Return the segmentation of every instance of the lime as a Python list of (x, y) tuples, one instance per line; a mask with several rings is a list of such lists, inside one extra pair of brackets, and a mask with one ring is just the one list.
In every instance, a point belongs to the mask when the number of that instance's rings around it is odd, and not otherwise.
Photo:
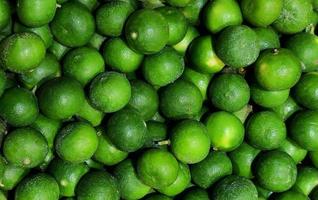
[(90, 168), (96, 170), (102, 170), (104, 169), (104, 165), (101, 163), (97, 161), (90, 159), (88, 159), (83, 162)]
[(164, 123), (156, 121), (150, 120), (146, 122), (147, 126), (146, 142), (145, 142), (144, 146), (147, 147), (153, 147), (157, 146), (158, 142), (163, 141), (166, 139), (167, 135), (167, 125)]
[(85, 99), (85, 100), (81, 108), (76, 114), (77, 117), (81, 119), (90, 123), (93, 127), (100, 125), (104, 117), (104, 113), (103, 112), (96, 109), (91, 105), (88, 99)]
[[(270, 191), (261, 187), (257, 184), (256, 186), (259, 196), (260, 199), (258, 200), (266, 200), (274, 193)], [(262, 198), (264, 199), (261, 199)]]
[(6, 88), (6, 84), (7, 80), (6, 73), (2, 70), (0, 68), (0, 97), (1, 97), (3, 93)]
[(183, 196), (182, 194), (182, 199), (185, 200), (210, 200), (210, 199), (206, 190), (196, 187), (191, 187), (188, 191), (187, 190)]
[(82, 4), (78, 2), (74, 1), (70, 1), (63, 4), (61, 8), (58, 9), (51, 24), (51, 30), (55, 38), (62, 44), (69, 47), (77, 47), (82, 46), (88, 43), (90, 39), (93, 35), (95, 30), (95, 25), (94, 18), (88, 9)]
[(84, 5), (91, 11), (93, 11), (99, 4), (98, 0), (76, 0), (78, 1)]
[(55, 55), (58, 60), (61, 60), (64, 55), (70, 50), (70, 48), (65, 46), (58, 42), (54, 40), (53, 41), (53, 42), (51, 46), (49, 47), (48, 51), (54, 55)]
[(34, 199), (57, 200), (59, 199), (59, 193), (60, 195), (59, 187), (55, 179), (52, 177), (44, 173), (39, 173), (28, 177), (21, 182), (19, 184), (16, 189), (15, 194), (15, 199), (17, 200)]
[(22, 128), (16, 129), (8, 134), (5, 139), (3, 145), (3, 154), (7, 160), (15, 165), (22, 167), (28, 168), (32, 168), (37, 166), (43, 162), (48, 151), (48, 145), (46, 139), (42, 135), (42, 134), (34, 129), (26, 127), (28, 128)]
[(33, 69), (37, 67), (45, 56), (45, 46), (42, 39), (37, 35), (33, 33), (27, 32), (22, 33), (17, 33), (12, 35), (1, 41), (0, 46), (2, 50), (0, 53), (0, 62), (3, 67), (13, 72), (20, 73), (28, 71)]
[(189, 26), (187, 30), (186, 34), (182, 40), (178, 43), (172, 46), (179, 54), (183, 55), (185, 54), (188, 47), (194, 38), (198, 37), (199, 35), (199, 33), (197, 29), (193, 26)]
[(241, 7), (243, 15), (246, 20), (253, 25), (261, 27), (265, 27), (271, 24), (280, 16), (283, 6), (283, 1), (285, 0), (273, 0), (269, 1), (267, 0), (242, 0), (241, 3)]
[(23, 88), (22, 88), (12, 87), (14, 88), (7, 89), (0, 98), (0, 116), (4, 119), (11, 125), (17, 127), (25, 126), (29, 125), (35, 121), (39, 113), (39, 111), (36, 98), (32, 92)]
[(287, 139), (283, 142), (282, 143), (278, 149), (278, 150), (283, 151), (290, 155), (292, 157), (296, 164), (301, 163), (301, 161), (305, 158), (307, 154), (307, 150), (306, 150), (301, 147), (294, 141), (288, 138), (285, 138)]
[(1, 156), (0, 159), (0, 178), (1, 176), (0, 181), (1, 181), (3, 177), (5, 172), (6, 166), (8, 164), (4, 157)]
[(118, 111), (128, 104), (131, 96), (131, 87), (129, 82), (126, 77), (122, 74), (115, 72), (104, 72), (94, 78), (90, 86), (89, 97), (90, 101), (94, 107), (106, 113)]
[(201, 36), (196, 38), (192, 41), (192, 42), (189, 48), (189, 59), (192, 65), (191, 66), (196, 70), (203, 73), (214, 73), (218, 72), (222, 70), (224, 66), (224, 64), (218, 57), (215, 53), (213, 49), (213, 44), (211, 36)]
[(237, 111), (231, 113), (234, 115), (238, 118), (239, 118), (242, 123), (245, 123), (246, 119), (248, 118), (250, 114), (253, 110), (253, 109), (252, 105), (247, 104), (246, 106), (245, 106), (241, 109)]
[(47, 154), (47, 156), (46, 154), (44, 161), (36, 168), (42, 171), (45, 171), (50, 163), (54, 158), (55, 156), (53, 152), (54, 151), (52, 147), (51, 149), (50, 146)]
[(130, 3), (123, 1), (109, 1), (100, 6), (96, 12), (96, 22), (97, 30), (101, 35), (116, 37), (121, 35), (124, 25), (128, 17), (134, 10), (134, 9)]
[(286, 191), (292, 187), (296, 181), (297, 174), (297, 170), (296, 165), (292, 158), (287, 153), (277, 150), (273, 150), (275, 151), (270, 151), (259, 154), (257, 159), (254, 163), (255, 170), (254, 172), (256, 179), (260, 185), (262, 187), (271, 191), (277, 192), (281, 192)]
[(173, 45), (179, 43), (184, 37), (187, 31), (188, 27), (188, 23), (185, 17), (181, 11), (176, 8), (172, 7), (164, 6), (165, 7), (160, 7), (157, 9), (156, 10), (160, 12), (165, 18), (168, 23), (169, 31), (169, 38), (167, 44), (169, 45)]
[(318, 151), (312, 151), (310, 152), (309, 153), (309, 157), (313, 165), (317, 168), (318, 164)]
[(289, 132), (291, 139), (292, 139), (303, 148), (310, 151), (317, 151), (318, 149), (318, 136), (317, 138), (318, 130), (318, 124), (316, 123), (318, 119), (318, 111), (302, 111), (293, 116), (289, 125)]
[(295, 184), (293, 187), (293, 189), (302, 193), (307, 196), (309, 195), (314, 188), (318, 186), (318, 171), (316, 168), (312, 167), (300, 167), (298, 170), (296, 183)]
[(99, 50), (106, 39), (107, 38), (97, 33), (94, 33), (94, 34), (91, 38), (88, 44), (88, 46), (92, 47), (98, 50)]
[(71, 117), (78, 112), (83, 104), (85, 99), (84, 92), (80, 83), (75, 80), (71, 78), (63, 77), (59, 77), (48, 81), (41, 85), (41, 86), (37, 92), (37, 96), (39, 101), (39, 106), (43, 114), (50, 118), (55, 119), (67, 119)]
[(191, 173), (192, 181), (197, 185), (201, 187), (206, 189), (213, 185), (216, 182), (222, 178), (228, 175), (232, 174), (232, 165), (231, 161), (227, 155), (223, 152), (215, 152), (213, 151), (209, 153), (209, 154), (204, 160), (198, 163), (191, 165)]
[(103, 56), (105, 60), (106, 65), (110, 66), (113, 69), (117, 71), (123, 72), (125, 73), (132, 72), (138, 69), (141, 64), (143, 60), (143, 55), (136, 52), (129, 48), (125, 41), (120, 38), (114, 38), (107, 40), (103, 48)]
[(158, 53), (146, 56), (143, 62), (142, 67), (142, 72), (144, 77), (147, 81), (148, 82), (154, 86), (156, 86), (161, 87), (173, 82), (179, 78), (182, 74), (184, 70), (184, 61), (182, 56), (177, 53), (177, 51), (170, 47), (166, 47), (159, 52)]
[(5, 191), (11, 190), (29, 173), (30, 169), (16, 166), (16, 165), (9, 163), (8, 162), (5, 166), (4, 173), (0, 181), (0, 188), (3, 190), (7, 190)]
[(231, 175), (226, 177), (216, 184), (215, 188), (212, 193), (212, 198), (218, 200), (227, 200), (231, 199), (240, 200), (258, 200), (258, 194), (255, 186), (252, 181), (246, 178), (234, 175)]
[(191, 1), (192, 0), (166, 0), (166, 2), (172, 6), (179, 7), (183, 7), (188, 5)]
[(211, 140), (211, 144), (214, 150), (227, 151), (231, 151), (235, 149), (239, 146), (240, 146), (243, 141), (244, 137), (244, 127), (242, 123), (237, 117), (230, 113), (223, 111), (218, 111), (220, 112), (215, 112), (208, 116), (205, 122), (205, 124), (208, 130), (208, 134)]
[(276, 48), (279, 48), (280, 46), (280, 42), (279, 37), (276, 31), (270, 27), (265, 28), (263, 27), (258, 27), (260, 28), (256, 28), (252, 29), (255, 31), (256, 35), (257, 33), (260, 49), (261, 50)]
[(204, 9), (202, 14), (203, 22), (206, 28), (213, 33), (217, 33), (228, 26), (239, 25), (243, 22), (243, 19), (240, 7), (237, 1), (233, 0), (217, 0), (213, 1), (209, 1), (206, 5)]
[(83, 162), (93, 156), (97, 148), (98, 144), (98, 138), (95, 130), (90, 124), (83, 122), (72, 122), (61, 129), (57, 135), (55, 141), (55, 149), (60, 158), (67, 161), (74, 163), (78, 163)]
[(189, 23), (193, 25), (195, 25), (199, 24), (200, 18), (200, 14), (202, 9), (205, 5), (207, 1), (208, 0), (191, 0), (185, 7), (179, 8), (186, 18)]
[(234, 25), (236, 26), (231, 26), (224, 29), (220, 34), (217, 40), (215, 48), (216, 53), (221, 60), (227, 65), (231, 67), (238, 68), (245, 67), (255, 62), (259, 55), (260, 49), (257, 35), (252, 29), (247, 26), (243, 25)]
[(144, 152), (138, 159), (137, 164), (137, 172), (139, 177), (143, 182), (149, 186), (154, 188), (159, 189), (166, 187), (174, 183), (178, 176), (179, 166), (177, 161), (172, 154), (165, 150), (157, 149), (149, 149)]
[(287, 119), (293, 114), (301, 109), (294, 100), (293, 98), (289, 97), (288, 98), (282, 105), (281, 105), (271, 108), (272, 112), (273, 111), (285, 121)]
[(167, 44), (169, 37), (169, 28), (168, 23), (164, 16), (160, 14), (160, 12), (154, 10), (148, 9), (143, 9), (136, 11), (131, 15), (130, 15), (126, 23), (125, 30), (125, 35), (129, 46), (133, 49), (143, 54), (150, 54), (158, 52)]
[(279, 195), (275, 196), (275, 200), (308, 200), (308, 197), (305, 195), (299, 192), (291, 190), (278, 194)]
[(9, 3), (8, 4), (7, 0), (0, 0), (0, 29), (1, 30), (6, 27), (9, 23), (11, 17), (11, 13)]
[(250, 97), (250, 89), (248, 84), (244, 78), (240, 75), (236, 74), (222, 74), (217, 77), (214, 77), (211, 82), (209, 89), (209, 97), (212, 103), (216, 108), (230, 112), (238, 111), (239, 110), (246, 106), (249, 101)]
[(281, 48), (282, 49), (267, 50), (262, 53), (257, 60), (254, 67), (255, 77), (260, 86), (267, 90), (282, 90), (289, 89), (295, 85), (298, 81), (301, 75), (301, 65), (299, 60), (290, 50)]
[(192, 120), (185, 120), (175, 125), (172, 130), (171, 141), (171, 148), (172, 152), (176, 157), (179, 160), (184, 163), (192, 164), (197, 163), (201, 161), (208, 155), (210, 148), (210, 141), (208, 136), (206, 127), (200, 122)]
[(202, 106), (203, 100), (200, 90), (192, 83), (187, 81), (181, 80), (177, 80), (177, 81), (167, 86), (161, 91), (160, 96), (160, 110), (165, 117), (173, 119), (180, 119), (191, 118), (200, 112)]
[(102, 55), (95, 49), (88, 47), (78, 47), (80, 48), (73, 49), (67, 53), (63, 59), (63, 72), (64, 76), (73, 78), (80, 82), (83, 86), (84, 86), (92, 80), (97, 74), (101, 73), (105, 70), (104, 61)]
[(126, 160), (122, 162), (117, 165), (116, 166), (114, 170), (114, 175), (117, 180), (121, 198), (124, 199), (140, 199), (148, 194), (151, 188), (140, 181), (137, 175), (132, 162), (130, 159), (126, 159)]

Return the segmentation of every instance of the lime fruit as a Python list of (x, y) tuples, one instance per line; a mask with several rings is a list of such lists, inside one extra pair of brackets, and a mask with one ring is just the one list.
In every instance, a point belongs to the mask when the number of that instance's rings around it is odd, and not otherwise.
[(186, 52), (189, 46), (193, 39), (199, 36), (199, 33), (197, 29), (193, 26), (189, 26), (187, 30), (186, 34), (182, 40), (178, 43), (172, 46), (179, 54), (184, 55)]
[(202, 9), (205, 5), (207, 2), (207, 0), (192, 0), (184, 7), (179, 8), (184, 15), (187, 20), (190, 24), (195, 25), (199, 24), (200, 20), (200, 14)]
[(279, 195), (275, 196), (275, 200), (308, 200), (308, 197), (305, 195), (299, 192), (291, 190), (278, 194)]
[(185, 192), (182, 196), (183, 200), (210, 200), (210, 199), (206, 190), (196, 187), (191, 187), (190, 189)]
[(260, 50), (271, 49), (275, 48), (279, 48), (280, 46), (280, 42), (278, 34), (273, 28), (269, 27), (263, 28), (265, 27), (259, 27), (253, 29), (255, 32), (257, 34), (260, 48)]
[(166, 2), (172, 6), (179, 7), (183, 7), (188, 5), (191, 1), (192, 0), (166, 0)]
[(0, 187), (1, 189), (6, 191), (11, 190), (16, 187), (17, 184), (28, 174), (30, 170), (29, 168), (19, 167), (11, 163), (7, 163), (5, 166), (4, 173), (2, 177), (1, 176)]
[(1, 30), (6, 27), (9, 23), (11, 16), (10, 6), (7, 0), (1, 0), (0, 3), (0, 30)]
[(294, 141), (288, 138), (285, 138), (287, 139), (283, 142), (282, 143), (278, 149), (278, 150), (283, 151), (290, 155), (292, 157), (296, 164), (302, 163), (300, 162), (303, 160), (304, 160), (307, 154), (307, 150), (306, 150), (301, 147)]
[(282, 104), (278, 106), (271, 108), (272, 112), (273, 111), (285, 121), (286, 120), (296, 112), (300, 110), (301, 109), (298, 105), (293, 98), (289, 97), (288, 98), (283, 104)]
[(165, 141), (166, 138), (167, 140), (167, 126), (165, 123), (151, 120), (150, 120), (146, 122), (147, 126), (147, 130), (146, 139), (144, 146), (147, 147), (156, 147), (160, 141)]
[(316, 168), (312, 167), (301, 167), (298, 169), (296, 182), (294, 186), (293, 185), (293, 189), (302, 193), (307, 196), (311, 193), (314, 188), (318, 186), (318, 171)]
[(105, 115), (104, 114), (102, 111), (98, 110), (91, 105), (88, 99), (85, 99), (85, 100), (81, 108), (76, 114), (77, 117), (81, 120), (89, 122), (92, 126), (96, 127), (96, 126), (100, 125)]

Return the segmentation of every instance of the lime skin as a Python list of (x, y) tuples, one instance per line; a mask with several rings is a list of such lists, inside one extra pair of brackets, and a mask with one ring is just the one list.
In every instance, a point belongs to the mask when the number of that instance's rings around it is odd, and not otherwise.
[(314, 188), (318, 186), (318, 170), (314, 167), (307, 166), (303, 166), (298, 168), (297, 179), (295, 184), (293, 187), (293, 189), (302, 193), (307, 196), (312, 192)]
[(292, 190), (290, 190), (285, 192), (277, 194), (275, 197), (276, 200), (308, 200), (308, 197), (300, 192)]
[(7, 1), (8, 0), (1, 0), (0, 3), (0, 30), (1, 30), (6, 27), (9, 23), (11, 15), (10, 7)]
[(258, 37), (259, 45), (261, 50), (277, 48), (281, 47), (280, 46), (280, 42), (278, 33), (272, 28), (270, 27), (265, 27), (267, 28), (262, 27), (258, 27), (253, 29), (257, 35)]

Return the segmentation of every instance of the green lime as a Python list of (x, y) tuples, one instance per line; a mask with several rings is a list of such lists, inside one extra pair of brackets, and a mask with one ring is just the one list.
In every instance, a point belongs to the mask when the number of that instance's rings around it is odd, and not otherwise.
[(90, 123), (93, 127), (100, 125), (104, 117), (105, 116), (103, 112), (96, 109), (92, 106), (88, 100), (89, 99), (85, 99), (85, 100), (81, 108), (77, 114), (75, 115), (81, 119)]
[(71, 117), (78, 112), (81, 108), (85, 100), (84, 93), (83, 89), (79, 82), (71, 78), (63, 77), (59, 77), (48, 81), (41, 85), (41, 86), (37, 91), (37, 95), (39, 103), (39, 106), (43, 114), (50, 118), (55, 119), (67, 119)]
[(93, 157), (93, 159), (104, 164), (104, 165), (109, 166), (115, 165), (124, 160), (128, 155), (128, 153), (120, 150), (115, 146), (113, 145), (105, 132), (105, 130), (101, 128), (99, 128), (97, 134), (98, 134), (99, 142), (97, 149), (94, 154)]
[(197, 163), (201, 161), (208, 155), (210, 148), (210, 140), (207, 134), (207, 130), (205, 126), (200, 122), (192, 120), (184, 120), (173, 127), (172, 131), (170, 141), (171, 139), (171, 150), (177, 159), (184, 163), (191, 164)]
[(95, 32), (93, 36), (91, 38), (88, 44), (88, 46), (92, 47), (98, 50), (99, 50), (104, 42), (107, 38)]
[(318, 124), (316, 123), (318, 119), (318, 111), (302, 111), (298, 113), (291, 119), (291, 121), (289, 125), (289, 134), (291, 138), (292, 139), (303, 148), (309, 151), (317, 151), (318, 149)]
[(236, 26), (231, 26), (224, 29), (220, 34), (217, 40), (215, 48), (216, 53), (221, 60), (227, 65), (231, 67), (238, 68), (245, 67), (255, 62), (259, 55), (260, 49), (257, 35), (252, 29), (247, 26), (243, 25), (234, 25)]
[(0, 116), (4, 119), (11, 125), (17, 127), (25, 126), (29, 125), (35, 121), (39, 113), (39, 109), (37, 104), (37, 100), (32, 92), (23, 88), (13, 87), (14, 88), (7, 89), (0, 98)]
[(205, 122), (205, 124), (208, 130), (208, 134), (211, 140), (211, 144), (214, 150), (225, 151), (231, 151), (235, 149), (239, 146), (240, 146), (243, 141), (244, 137), (244, 127), (241, 121), (234, 115), (230, 113), (223, 111), (218, 111), (220, 112), (215, 112), (208, 116)]
[(0, 70), (0, 97), (1, 97), (6, 88), (6, 84), (7, 80), (6, 74), (1, 68)]
[(258, 200), (258, 195), (257, 190), (255, 186), (252, 181), (246, 178), (234, 175), (231, 175), (226, 177), (216, 184), (215, 189), (214, 189), (212, 193), (212, 198), (216, 200), (227, 200), (231, 199), (240, 200)]
[(115, 37), (120, 36), (124, 27), (124, 25), (128, 17), (134, 10), (134, 8), (128, 2), (122, 1), (109, 1), (100, 6), (96, 12), (96, 21), (97, 31), (102, 35)]
[(1, 189), (6, 191), (11, 190), (16, 187), (17, 184), (29, 173), (30, 169), (16, 166), (16, 165), (9, 163), (8, 162), (5, 166), (4, 173), (0, 180), (0, 187)]
[(188, 5), (191, 1), (192, 0), (166, 0), (166, 2), (172, 6), (177, 7), (184, 7)]
[(297, 172), (297, 179), (295, 184), (293, 187), (293, 189), (302, 193), (307, 196), (309, 195), (314, 188), (318, 186), (318, 171), (316, 168), (312, 167), (300, 167)]
[(317, 71), (318, 69), (318, 64), (317, 62), (318, 58), (317, 53), (318, 55), (318, 38), (316, 35), (308, 33), (300, 33), (295, 35), (288, 40), (286, 44), (286, 47), (295, 53), (296, 56), (301, 60), (302, 64), (302, 70), (305, 72)]
[(104, 165), (101, 163), (97, 161), (90, 159), (88, 159), (83, 162), (90, 168), (96, 170), (102, 170), (104, 169)]
[(93, 11), (99, 4), (98, 0), (76, 0), (78, 1), (84, 5), (91, 11)]
[(77, 47), (82, 46), (88, 43), (90, 39), (93, 35), (95, 31), (95, 25), (94, 18), (88, 9), (82, 4), (78, 2), (74, 1), (70, 1), (63, 4), (61, 8), (58, 9), (54, 18), (51, 24), (51, 30), (55, 38), (62, 44), (69, 47)]
[(218, 57), (215, 53), (213, 48), (213, 44), (211, 36), (201, 36), (196, 38), (192, 41), (188, 51), (189, 57), (189, 59), (192, 65), (191, 66), (196, 70), (203, 73), (216, 73), (222, 70), (224, 66), (224, 64)]
[(65, 46), (58, 42), (54, 40), (53, 41), (52, 45), (48, 48), (48, 51), (54, 55), (55, 55), (58, 60), (61, 60), (66, 53), (70, 50), (70, 48)]
[(239, 3), (241, 4), (241, 9), (244, 17), (247, 21), (253, 25), (261, 27), (265, 27), (273, 23), (280, 16), (283, 6), (283, 0), (270, 1), (266, 0), (243, 0)]
[(301, 147), (294, 141), (288, 138), (287, 137), (285, 141), (281, 143), (280, 148), (279, 146), (278, 150), (285, 152), (291, 156), (295, 162), (296, 164), (301, 163), (301, 161), (305, 158), (307, 154), (307, 150), (306, 150)]
[(28, 128), (22, 128), (16, 129), (8, 134), (4, 140), (3, 147), (3, 153), (6, 159), (10, 162), (18, 166), (27, 168), (31, 168), (35, 167), (39, 165), (44, 161), (45, 157), (48, 152), (48, 145), (46, 140), (42, 134), (34, 129), (26, 127)]
[(222, 74), (217, 77), (214, 77), (211, 82), (209, 89), (209, 97), (213, 105), (217, 108), (225, 111), (232, 112), (237, 111), (241, 109), (246, 106), (249, 101), (250, 97), (250, 89), (248, 84), (244, 78), (240, 75), (236, 74)]
[(17, 3), (17, 14), (19, 18), (20, 21), (27, 26), (33, 27), (37, 27), (45, 25), (52, 21), (55, 14), (56, 8), (56, 0), (18, 0)]
[(275, 113), (271, 111), (260, 111), (262, 112), (257, 112), (253, 114), (247, 123), (246, 130), (246, 137), (250, 144), (256, 148), (263, 150), (270, 150), (278, 148), (286, 138), (287, 133), (285, 124), (281, 118)]
[(128, 106), (129, 107), (134, 109), (142, 116), (144, 120), (148, 120), (152, 118), (158, 110), (159, 104), (159, 98), (156, 90), (150, 85), (140, 80), (135, 80), (131, 81), (131, 87), (132, 91), (130, 100)]
[(314, 167), (315, 165), (316, 169), (318, 165), (318, 151), (310, 151), (309, 153), (309, 157)]
[(245, 106), (241, 109), (237, 111), (231, 113), (234, 115), (238, 118), (239, 118), (242, 123), (245, 123), (246, 120), (249, 116), (253, 110), (253, 109), (252, 105), (247, 104), (246, 106)]
[(301, 75), (301, 64), (299, 60), (290, 50), (281, 48), (282, 49), (267, 50), (261, 53), (261, 54), (257, 60), (254, 67), (255, 77), (260, 86), (267, 90), (282, 90), (289, 89), (295, 85), (298, 81)]
[(158, 193), (154, 193), (156, 194), (151, 194), (146, 197), (145, 200), (172, 200), (172, 198), (168, 197), (165, 195)]
[(299, 192), (291, 190), (278, 194), (279, 195), (275, 196), (275, 200), (308, 200), (308, 197), (305, 195)]
[(137, 175), (132, 162), (130, 159), (126, 159), (126, 160), (122, 162), (117, 165), (116, 166), (114, 170), (114, 175), (117, 180), (121, 198), (124, 199), (140, 199), (148, 194), (151, 188), (140, 181)]
[(18, 185), (15, 192), (15, 200), (35, 199), (56, 200), (60, 199), (59, 198), (59, 193), (60, 195), (59, 187), (55, 179), (52, 177), (44, 173), (39, 173), (28, 177), (18, 184)]
[(0, 30), (4, 29), (9, 23), (11, 17), (11, 13), (10, 6), (7, 0), (0, 0), (0, 14), (1, 12), (0, 17)]
[(206, 190), (196, 187), (192, 187), (182, 195), (182, 199), (185, 200), (210, 200), (210, 199)]
[(256, 187), (259, 195), (259, 198), (264, 198), (262, 199), (258, 199), (261, 200), (266, 200), (274, 193), (270, 191), (261, 187), (257, 184), (256, 183)]
[(260, 48), (260, 50), (271, 49), (275, 48), (279, 48), (280, 47), (280, 43), (279, 36), (275, 30), (273, 28), (269, 27), (263, 28), (265, 27), (258, 27), (260, 28), (255, 28), (253, 29), (255, 32), (257, 34)]
[(195, 115), (199, 113), (201, 109), (203, 101), (203, 98), (200, 91), (193, 83), (183, 80), (177, 80), (177, 81), (167, 86), (161, 91), (160, 96), (160, 110), (165, 117), (172, 119), (180, 119), (191, 118)]
[(270, 108), (282, 105), (287, 99), (288, 99), (290, 90), (289, 89), (273, 91), (265, 90), (260, 86), (257, 84), (255, 83), (250, 86), (251, 88), (251, 99), (258, 105), (266, 108)]
[(302, 76), (299, 81), (293, 89), (293, 93), (296, 101), (303, 106), (309, 109), (316, 110), (318, 110), (318, 72), (312, 72), (302, 75)]
[(151, 120), (150, 120), (146, 122), (147, 126), (147, 130), (146, 139), (144, 146), (147, 147), (153, 147), (157, 146), (160, 141), (165, 141), (163, 140), (167, 139), (167, 126), (165, 123)]
[(97, 148), (98, 144), (98, 138), (95, 130), (90, 124), (83, 122), (72, 122), (61, 129), (57, 135), (55, 141), (55, 149), (60, 158), (67, 161), (74, 163), (78, 163), (83, 162), (93, 156)]
[(20, 81), (28, 88), (30, 89), (40, 85), (44, 82), (55, 77), (60, 76), (61, 72), (61, 67), (56, 57), (50, 53), (47, 53), (44, 58), (41, 62), (36, 68), (31, 71), (30, 71), (24, 73), (19, 76)]
[(286, 34), (293, 34), (299, 32), (300, 32), (309, 24), (310, 16), (310, 15), (312, 11), (312, 6), (310, 0), (283, 0), (283, 5), (282, 10), (278, 18), (273, 24), (274, 28), (278, 30), (280, 32)]
[(103, 56), (105, 60), (106, 65), (110, 66), (113, 69), (117, 71), (123, 72), (125, 73), (132, 72), (138, 69), (142, 62), (144, 56), (130, 49), (124, 40), (120, 38), (112, 38), (108, 40), (107, 40), (103, 48)]
[(75, 189), (77, 184), (83, 175), (85, 174), (89, 171), (89, 167), (82, 163), (78, 164), (74, 164), (57, 158), (50, 163), (48, 170), (49, 173), (54, 177), (58, 184), (60, 189), (60, 196), (64, 196), (68, 197), (75, 196)]
[(101, 54), (95, 49), (88, 47), (78, 47), (80, 48), (73, 49), (67, 53), (63, 59), (63, 72), (64, 76), (70, 77), (75, 79), (81, 83), (84, 86), (90, 82), (97, 74), (101, 73), (105, 70), (104, 61), (104, 60)]
[(229, 156), (231, 160), (233, 168), (233, 174), (244, 177), (249, 178), (249, 179), (253, 177), (252, 170), (252, 164), (256, 157), (260, 152), (261, 151), (257, 149), (244, 142), (241, 145), (233, 151), (229, 153)]
[(7, 69), (13, 72), (20, 73), (28, 71), (33, 69), (37, 67), (45, 56), (45, 46), (42, 39), (37, 35), (33, 33), (27, 32), (21, 33), (16, 33), (12, 35), (1, 41), (0, 46), (2, 50), (0, 53), (0, 63), (2, 67)]
[(90, 86), (89, 97), (91, 104), (96, 108), (106, 113), (114, 112), (120, 110), (128, 104), (131, 96), (131, 88), (130, 84), (125, 75), (115, 72), (104, 72), (95, 77), (92, 82)]
[(282, 105), (281, 105), (271, 108), (272, 112), (273, 111), (285, 121), (286, 120), (296, 112), (300, 110), (301, 109), (297, 104), (293, 98), (289, 97), (288, 98)]
[(223, 152), (217, 152), (211, 151), (207, 157), (202, 161), (198, 163), (191, 165), (191, 173), (192, 181), (197, 185), (205, 189), (209, 188), (211, 186), (219, 180), (224, 177), (228, 175), (232, 174), (232, 164), (230, 158)]
[(254, 163), (254, 172), (256, 179), (260, 185), (262, 187), (268, 190), (275, 192), (281, 192), (286, 191), (292, 187), (296, 181), (297, 174), (297, 170), (296, 165), (292, 158), (287, 153), (277, 150), (273, 150), (275, 151), (270, 151), (259, 154), (257, 159)]
[(167, 44), (169, 37), (169, 28), (168, 23), (164, 16), (159, 13), (158, 11), (149, 9), (143, 9), (136, 11), (131, 15), (130, 15), (126, 23), (125, 30), (125, 35), (129, 46), (133, 49), (143, 54), (150, 54), (158, 52)]
[(203, 22), (206, 28), (213, 33), (217, 33), (229, 26), (238, 25), (240, 25), (243, 21), (242, 13), (241, 12), (240, 7), (237, 1), (233, 0), (217, 0), (213, 1), (209, 1), (206, 5), (203, 10), (202, 16)]
[(169, 38), (167, 44), (169, 45), (173, 45), (178, 43), (183, 39), (186, 34), (188, 27), (188, 23), (185, 17), (181, 11), (176, 8), (172, 7), (165, 6), (155, 9), (158, 11), (163, 15), (168, 23), (169, 31)]
[(200, 15), (201, 11), (207, 2), (207, 0), (191, 0), (185, 7), (179, 8), (186, 18), (189, 23), (193, 25), (195, 25), (199, 24), (200, 19)]
[(107, 172), (105, 171), (91, 171), (83, 176), (77, 185), (76, 190), (76, 192), (77, 200), (99, 200), (103, 199), (118, 200), (120, 199), (119, 189), (118, 188), (115, 178)]
[(137, 151), (139, 149), (144, 145), (146, 137), (147, 131), (146, 123), (139, 114), (135, 111), (131, 109), (124, 109), (117, 112), (110, 117), (107, 123), (107, 134), (112, 143), (122, 151), (131, 152)]
[(137, 173), (140, 179), (147, 185), (156, 189), (160, 189), (168, 186), (174, 183), (178, 177), (179, 165), (177, 161), (173, 155), (166, 150), (156, 149), (149, 149), (144, 152), (138, 159), (137, 164)]
[(55, 157), (54, 153), (52, 152), (54, 151), (52, 147), (51, 149), (50, 146), (47, 154), (47, 156), (46, 154), (44, 161), (36, 168), (38, 169), (42, 171), (42, 172), (45, 171), (47, 171), (45, 170), (49, 167), (48, 166), (50, 163)]
[(0, 178), (1, 176), (0, 181), (1, 183), (1, 179), (2, 180), (6, 169), (6, 165), (8, 164), (4, 157), (1, 156), (0, 159)]
[(197, 29), (193, 26), (189, 26), (187, 30), (186, 34), (182, 40), (178, 43), (174, 45), (173, 46), (173, 47), (179, 54), (184, 55), (186, 52), (189, 46), (193, 40), (194, 39), (199, 36), (199, 33)]

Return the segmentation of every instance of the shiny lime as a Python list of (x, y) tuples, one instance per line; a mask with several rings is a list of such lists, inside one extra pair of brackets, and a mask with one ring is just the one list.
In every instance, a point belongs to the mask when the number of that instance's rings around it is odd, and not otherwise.
[(279, 48), (280, 46), (280, 42), (278, 33), (272, 28), (270, 27), (265, 27), (267, 28), (262, 27), (258, 27), (253, 29), (257, 35), (258, 37), (259, 45), (261, 50), (276, 48)]
[(301, 163), (305, 158), (307, 154), (307, 150), (306, 150), (301, 147), (294, 141), (288, 138), (285, 138), (287, 139), (283, 142), (282, 143), (278, 149), (279, 150), (283, 151), (290, 155), (292, 157), (296, 164)]
[(193, 26), (189, 26), (187, 30), (186, 34), (182, 40), (178, 43), (174, 45), (173, 46), (173, 47), (176, 51), (182, 55), (184, 55), (186, 52), (189, 46), (193, 39), (199, 36), (199, 33), (197, 29)]

